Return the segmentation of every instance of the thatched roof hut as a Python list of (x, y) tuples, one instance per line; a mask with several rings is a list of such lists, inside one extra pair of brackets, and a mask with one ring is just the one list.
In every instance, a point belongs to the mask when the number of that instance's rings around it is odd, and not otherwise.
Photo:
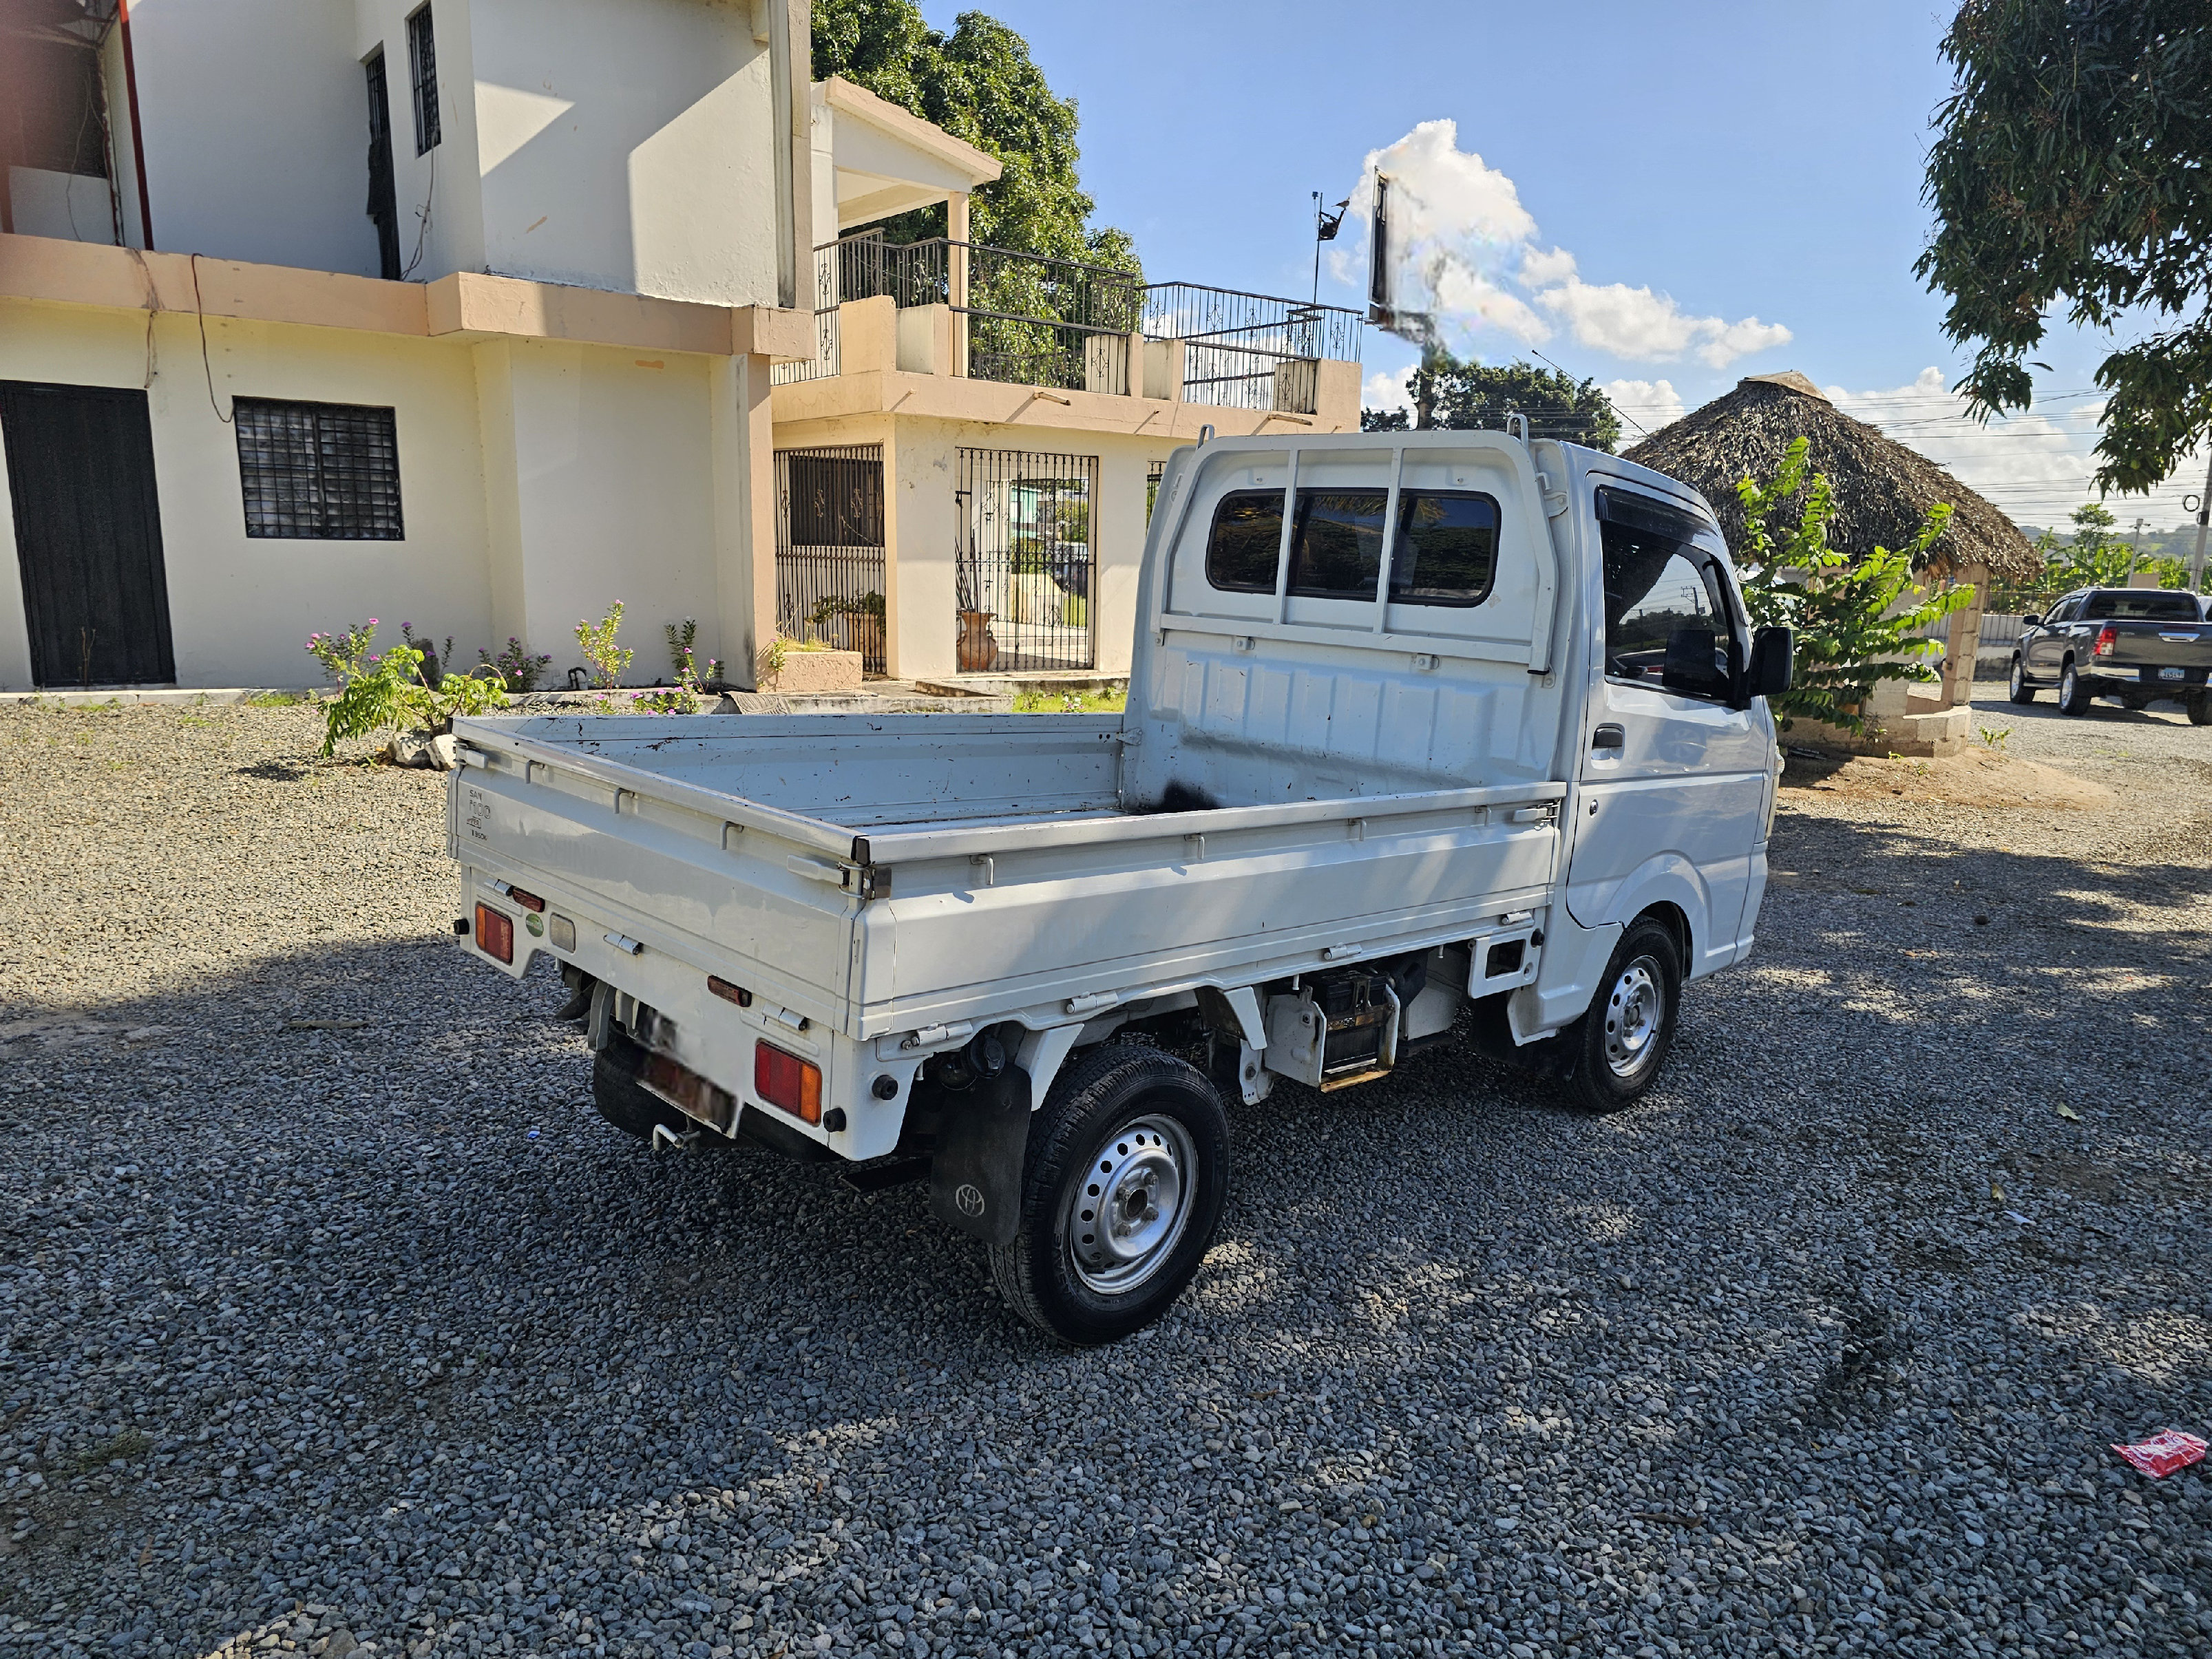
[(1948, 501), (1955, 509), (1944, 534), (1930, 550), (1929, 563), (1942, 574), (1984, 564), (1996, 574), (2025, 579), (2040, 573), (2041, 560), (2014, 524), (1999, 509), (1922, 455), (1836, 408), (1808, 377), (1795, 371), (1744, 379), (1736, 387), (1625, 452), (1626, 458), (1667, 474), (1699, 490), (1714, 507), (1731, 546), (1741, 546), (1745, 519), (1735, 485), (1747, 475), (1767, 482), (1778, 472), (1790, 444), (1800, 435), (1810, 441), (1810, 465), (1830, 478), (1835, 503), (1829, 544), (1839, 552), (1863, 555), (1878, 544), (1897, 550), (1908, 544), (1931, 505)]

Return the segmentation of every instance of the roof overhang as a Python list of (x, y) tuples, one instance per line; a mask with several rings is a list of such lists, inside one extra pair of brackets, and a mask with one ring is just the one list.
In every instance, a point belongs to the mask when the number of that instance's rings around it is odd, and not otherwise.
[(999, 179), (1003, 165), (987, 153), (840, 76), (815, 84), (817, 99), (832, 113), (836, 202), (840, 230), (937, 204)]

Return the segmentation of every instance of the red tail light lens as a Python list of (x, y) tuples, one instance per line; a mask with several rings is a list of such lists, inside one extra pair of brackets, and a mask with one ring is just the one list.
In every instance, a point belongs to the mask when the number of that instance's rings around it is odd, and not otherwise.
[(2100, 658), (2109, 655), (2114, 648), (2117, 635), (2115, 629), (2108, 623), (2100, 629), (2095, 639), (2093, 649), (2094, 655)]
[(520, 890), (510, 888), (507, 894), (508, 897), (526, 909), (534, 912), (544, 912), (546, 902), (540, 897)]
[(707, 981), (710, 994), (741, 1007), (750, 1007), (754, 1000), (752, 992), (716, 976), (709, 975)]
[(811, 1125), (819, 1125), (822, 1115), (822, 1074), (818, 1066), (764, 1041), (756, 1044), (755, 1090), (761, 1099)]
[(503, 963), (512, 964), (514, 957), (514, 922), (510, 916), (479, 902), (475, 911), (475, 932), (479, 949)]

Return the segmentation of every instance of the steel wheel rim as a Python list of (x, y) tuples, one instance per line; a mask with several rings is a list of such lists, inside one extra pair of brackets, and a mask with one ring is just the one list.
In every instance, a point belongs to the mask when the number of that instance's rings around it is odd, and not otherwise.
[(1097, 1142), (1067, 1200), (1064, 1220), (1071, 1267), (1085, 1286), (1102, 1295), (1125, 1294), (1146, 1282), (1165, 1264), (1186, 1231), (1194, 1201), (1198, 1160), (1194, 1141), (1179, 1121), (1160, 1115), (1145, 1115), (1127, 1121)]
[(1656, 959), (1642, 955), (1628, 963), (1609, 988), (1603, 1012), (1606, 1057), (1609, 1069), (1618, 1078), (1631, 1079), (1650, 1064), (1656, 1054), (1658, 1036), (1663, 1024), (1665, 989)]

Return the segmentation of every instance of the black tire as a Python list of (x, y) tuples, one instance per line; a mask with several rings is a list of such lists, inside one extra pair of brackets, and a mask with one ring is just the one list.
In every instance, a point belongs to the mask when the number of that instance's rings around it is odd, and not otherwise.
[[(1126, 1336), (1158, 1319), (1190, 1283), (1213, 1238), (1225, 1204), (1229, 1161), (1229, 1129), (1219, 1093), (1198, 1069), (1159, 1050), (1109, 1043), (1077, 1056), (1058, 1077), (1030, 1126), (1024, 1163), (1022, 1209), (1012, 1243), (990, 1248), (993, 1277), (1010, 1307), (1033, 1328), (1072, 1346), (1094, 1346)], [(1129, 1247), (1110, 1243), (1108, 1206), (1119, 1199), (1137, 1237)], [(1158, 1196), (1169, 1185), (1176, 1201), (1164, 1215)]]
[(2191, 724), (2197, 726), (2212, 726), (2212, 692), (2199, 691), (2185, 699), (2185, 708)]
[(2060, 713), (2071, 716), (2078, 716), (2089, 711), (2093, 697), (2082, 685), (2074, 665), (2069, 661), (2063, 668), (2059, 684), (2057, 704)]
[(1613, 953), (1587, 1014), (1561, 1036), (1571, 1057), (1565, 1082), (1576, 1104), (1595, 1112), (1615, 1112), (1632, 1104), (1650, 1090), (1662, 1070), (1677, 1032), (1683, 970), (1680, 948), (1671, 928), (1649, 916), (1631, 924)]
[(593, 1102), (599, 1114), (611, 1125), (628, 1134), (650, 1143), (656, 1125), (682, 1134), (695, 1127), (684, 1115), (643, 1088), (635, 1079), (645, 1054), (641, 1048), (610, 1024), (607, 1046), (593, 1057)]
[(2014, 705), (2023, 705), (2033, 703), (2037, 690), (2027, 682), (2022, 658), (2016, 654), (2011, 663), (2008, 699)]

